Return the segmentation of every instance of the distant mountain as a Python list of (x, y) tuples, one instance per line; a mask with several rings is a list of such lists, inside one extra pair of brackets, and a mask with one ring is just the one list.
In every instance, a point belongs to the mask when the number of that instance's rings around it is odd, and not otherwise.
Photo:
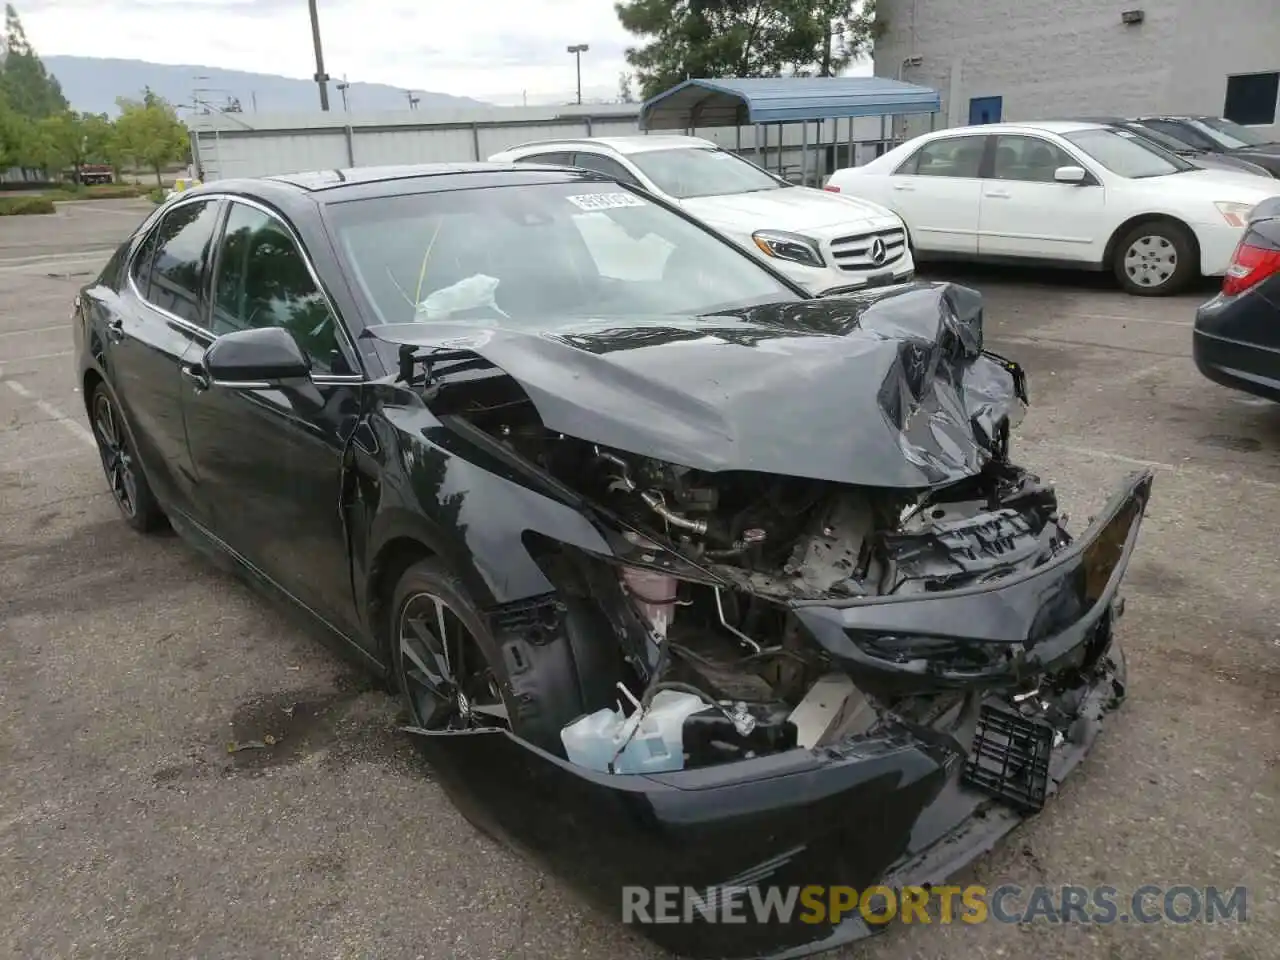
[[(211, 104), (223, 106), (231, 96), (238, 98), (245, 113), (256, 110), (275, 113), (305, 112), (319, 109), (318, 89), (314, 81), (203, 66), (160, 64), (137, 60), (62, 56), (43, 56), (45, 66), (58, 80), (73, 110), (117, 115), (116, 96), (138, 98), (145, 86), (175, 105), (190, 105), (196, 88), (203, 90), (197, 96)], [(387, 85), (352, 82), (347, 94), (351, 109), (360, 111), (409, 109), (405, 90)], [(440, 93), (415, 91), (419, 110), (485, 107), (484, 101)], [(341, 95), (333, 80), (329, 85), (330, 109), (341, 109)]]

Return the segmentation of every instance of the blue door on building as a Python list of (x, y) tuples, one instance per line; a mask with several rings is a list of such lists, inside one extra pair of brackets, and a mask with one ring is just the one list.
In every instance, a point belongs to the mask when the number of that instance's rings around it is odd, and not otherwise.
[(971, 98), (969, 109), (969, 125), (976, 125), (1000, 122), (1002, 110), (1002, 96), (997, 96)]

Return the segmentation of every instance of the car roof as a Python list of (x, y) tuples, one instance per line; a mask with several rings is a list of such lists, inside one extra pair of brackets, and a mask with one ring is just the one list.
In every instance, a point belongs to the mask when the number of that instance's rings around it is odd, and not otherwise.
[(525, 142), (509, 148), (501, 153), (562, 147), (567, 148), (595, 146), (604, 148), (623, 155), (634, 154), (674, 148), (704, 148), (717, 146), (714, 142), (694, 136), (657, 134), (629, 136), (573, 138)]
[(467, 162), (363, 167), (309, 171), (260, 177), (209, 181), (181, 195), (233, 193), (274, 203), (287, 202), (308, 198), (317, 203), (326, 204), (371, 197), (407, 195), (431, 192), (445, 192), (462, 189), (542, 183), (613, 182), (608, 176), (594, 171), (549, 165), (482, 162)]
[(359, 167), (344, 169), (318, 170), (266, 176), (262, 179), (288, 184), (308, 192), (314, 192), (339, 189), (350, 186), (438, 177), (454, 177), (467, 174), (519, 170), (512, 164), (477, 162), (458, 163), (434, 163)]
[(1112, 121), (1096, 120), (1046, 120), (987, 124), (949, 128), (934, 132), (931, 136), (953, 134), (985, 134), (1045, 132), (1061, 135), (1091, 129), (1096, 129), (1108, 125)]

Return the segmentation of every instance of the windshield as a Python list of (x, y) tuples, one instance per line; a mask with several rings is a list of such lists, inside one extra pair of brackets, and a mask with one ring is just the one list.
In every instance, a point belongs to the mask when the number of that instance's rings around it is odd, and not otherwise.
[(1172, 174), (1197, 169), (1182, 158), (1127, 130), (1101, 129), (1090, 129), (1064, 134), (1065, 138), (1112, 172), (1122, 177), (1138, 179)]
[(746, 254), (659, 205), (611, 183), (574, 182), (507, 186), (346, 201), (330, 205), (325, 211), (347, 269), (381, 323), (473, 320), (527, 326), (570, 318), (700, 315), (740, 307), (801, 298)]
[(1190, 124), (1224, 147), (1231, 149), (1263, 145), (1268, 142), (1266, 138), (1239, 124), (1222, 118), (1189, 119)]
[(637, 167), (662, 191), (669, 196), (681, 199), (709, 196), (728, 195), (780, 189), (792, 186), (736, 155), (713, 147), (701, 148), (682, 147), (641, 152), (629, 155), (628, 159)]
[(1200, 153), (1205, 152), (1192, 145), (1177, 138), (1148, 126), (1139, 125), (1137, 129), (1129, 131), (1152, 142), (1167, 151), (1180, 154), (1193, 152)]

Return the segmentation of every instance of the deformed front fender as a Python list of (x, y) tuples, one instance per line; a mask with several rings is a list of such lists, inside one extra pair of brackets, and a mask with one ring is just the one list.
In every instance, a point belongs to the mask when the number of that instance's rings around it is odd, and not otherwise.
[[(913, 824), (943, 788), (950, 754), (898, 732), (825, 750), (796, 750), (730, 765), (647, 776), (607, 774), (575, 766), (500, 730), (441, 732), (412, 729), (445, 792), (475, 825), (527, 854), (614, 917), (625, 920), (624, 889), (681, 886), (707, 895), (756, 884), (782, 887), (824, 884), (870, 885), (908, 851)], [(791, 922), (644, 924), (639, 930), (664, 948), (693, 957), (738, 957), (803, 953), (853, 937), (849, 928), (801, 921), (798, 907)]]

